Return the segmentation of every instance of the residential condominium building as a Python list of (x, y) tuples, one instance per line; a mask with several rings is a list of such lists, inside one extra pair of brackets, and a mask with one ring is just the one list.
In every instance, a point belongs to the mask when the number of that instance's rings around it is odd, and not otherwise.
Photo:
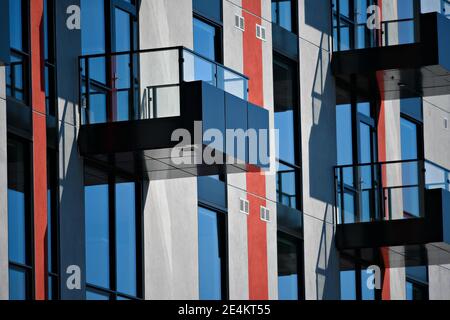
[(0, 299), (9, 300), (217, 300), (405, 300), (450, 299), (450, 21), (446, 19), (450, 2), (441, 0), (1, 0), (0, 13)]

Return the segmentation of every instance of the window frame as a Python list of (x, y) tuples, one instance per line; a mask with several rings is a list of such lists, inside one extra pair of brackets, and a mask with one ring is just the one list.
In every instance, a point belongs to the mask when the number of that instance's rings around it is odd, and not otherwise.
[[(219, 252), (223, 258), (221, 260), (221, 300), (226, 301), (230, 299), (229, 292), (229, 256), (228, 251), (229, 247), (228, 240), (228, 213), (222, 209), (216, 206), (201, 201), (198, 203), (197, 214), (197, 224), (198, 222), (198, 213), (201, 207), (202, 208), (216, 213), (217, 217), (218, 226), (219, 234)], [(200, 274), (198, 275), (199, 279), (200, 279)]]
[[(17, 49), (10, 46), (10, 56), (19, 56), (22, 60), (22, 72), (23, 100), (20, 100), (15, 97), (15, 90), (14, 86), (15, 78), (15, 72), (13, 72), (11, 67), (14, 65), (11, 58), (11, 62), (7, 67), (7, 71), (9, 68), (11, 78), (10, 95), (7, 95), (7, 102), (14, 107), (18, 106), (31, 106), (31, 96), (32, 92), (31, 75), (31, 23), (30, 0), (21, 0), (22, 20), (22, 50)], [(8, 91), (8, 81), (6, 78), (6, 87)], [(6, 72), (6, 77), (8, 76), (8, 72)], [(18, 0), (11, 0), (16, 1)]]
[[(17, 262), (11, 261), (8, 254), (8, 273), (13, 269), (24, 272), (26, 275), (26, 295), (25, 300), (31, 300), (35, 298), (35, 267), (34, 269), (35, 262), (34, 239), (35, 239), (34, 224), (34, 204), (33, 200), (34, 196), (34, 191), (32, 186), (33, 172), (33, 163), (32, 158), (33, 146), (31, 141), (14, 134), (8, 132), (7, 137), (8, 143), (21, 144), (24, 148), (25, 153), (26, 151), (24, 162), (25, 160), (24, 166), (26, 170), (25, 174), (28, 174), (28, 179), (25, 175), (26, 181), (24, 184), (26, 188), (25, 193), (26, 193), (24, 205), (25, 215), (25, 240), (28, 263), (22, 264)], [(8, 217), (10, 213), (8, 207)], [(8, 185), (9, 183), (9, 176), (8, 178)]]
[[(300, 84), (300, 66), (298, 62), (287, 57), (278, 52), (274, 51), (273, 54), (273, 66), (277, 63), (281, 66), (291, 70), (294, 76), (293, 90), (292, 97), (295, 104), (293, 107), (293, 116), (294, 124), (293, 122), (294, 142), (294, 159), (295, 163), (290, 163), (276, 157), (276, 161), (285, 166), (292, 169), (295, 173), (296, 201), (296, 206), (294, 209), (301, 211), (303, 210), (303, 188), (302, 181), (303, 177), (302, 168), (302, 148), (301, 146), (302, 142), (301, 121)], [(277, 180), (277, 202), (279, 198), (279, 194), (278, 189), (279, 183)], [(276, 104), (274, 100), (274, 112), (276, 112)], [(274, 80), (274, 88), (275, 86), (275, 78)]]
[(276, 8), (275, 10), (277, 14), (276, 15), (276, 19), (275, 21), (273, 16), (272, 19), (272, 23), (273, 23), (282, 28), (294, 34), (298, 35), (299, 31), (298, 9), (299, 8), (298, 1), (299, 0), (288, 0), (291, 4), (291, 30), (289, 30), (281, 26), (279, 22), (280, 21), (279, 10), (279, 2), (281, 1), (272, 0), (271, 2), (272, 6), (275, 2), (276, 4)]
[[(107, 178), (104, 184), (108, 186), (108, 218), (109, 222), (108, 226), (109, 234), (109, 288), (105, 288), (97, 285), (88, 283), (86, 278), (86, 292), (90, 291), (101, 295), (108, 296), (109, 300), (119, 300), (119, 298), (130, 300), (143, 300), (145, 296), (144, 277), (144, 247), (143, 202), (143, 182), (139, 179), (123, 172), (109, 168), (94, 161), (84, 160), (84, 167), (90, 167), (103, 173)], [(116, 246), (117, 242), (116, 233), (116, 187), (121, 179), (135, 184), (135, 219), (136, 273), (136, 296), (131, 296), (127, 294), (117, 291), (117, 257)], [(83, 188), (85, 194), (86, 184)], [(85, 248), (85, 256), (87, 253), (87, 248)], [(86, 176), (86, 168), (84, 173)]]
[[(287, 233), (279, 229), (278, 228), (277, 235), (277, 246), (278, 248), (278, 243), (280, 236), (283, 237), (289, 241), (291, 241), (296, 244), (297, 250), (296, 254), (297, 256), (297, 275), (298, 273), (297, 282), (297, 289), (298, 299), (295, 301), (303, 301), (306, 299), (305, 282), (305, 271), (304, 260), (305, 262), (304, 253), (304, 240), (292, 234)], [(278, 258), (280, 257), (277, 254), (277, 266), (279, 263)], [(277, 278), (280, 276), (277, 274)]]

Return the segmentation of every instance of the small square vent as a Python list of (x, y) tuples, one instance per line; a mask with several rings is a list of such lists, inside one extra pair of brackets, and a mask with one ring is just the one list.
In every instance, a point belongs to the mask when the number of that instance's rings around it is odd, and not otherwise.
[(244, 214), (249, 215), (249, 201), (241, 198), (240, 201), (240, 212)]
[(245, 20), (242, 16), (236, 15), (235, 16), (235, 27), (242, 31), (245, 31)]
[(270, 222), (270, 210), (268, 208), (261, 206), (260, 209), (260, 216), (261, 220), (268, 222)]
[(258, 24), (256, 24), (256, 37), (261, 40), (266, 41), (266, 28)]

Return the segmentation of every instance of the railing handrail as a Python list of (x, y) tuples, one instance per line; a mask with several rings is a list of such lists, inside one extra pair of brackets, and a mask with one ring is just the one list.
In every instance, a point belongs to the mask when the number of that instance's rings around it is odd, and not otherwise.
[(375, 166), (379, 166), (393, 164), (409, 163), (420, 162), (429, 162), (428, 160), (424, 159), (411, 159), (409, 160), (398, 160), (379, 162), (359, 163), (356, 164), (340, 165), (333, 166), (335, 171), (342, 168), (344, 169), (347, 168), (360, 167)]
[(421, 162), (428, 163), (448, 173), (450, 173), (450, 169), (449, 169), (430, 160), (426, 159), (411, 159), (407, 160), (402, 160), (386, 161), (382, 162), (362, 163), (344, 165), (340, 165), (334, 166), (334, 171), (341, 169), (356, 167), (378, 166), (380, 166), (394, 164), (410, 163)]
[(154, 48), (148, 49), (144, 49), (125, 51), (112, 52), (95, 54), (81, 55), (78, 57), (79, 61), (92, 59), (95, 58), (109, 57), (123, 55), (142, 54), (146, 53), (159, 52), (179, 50), (185, 51), (207, 61), (208, 62), (235, 74), (249, 81), (249, 77), (220, 63), (217, 62), (184, 46), (171, 46), (169, 47)]

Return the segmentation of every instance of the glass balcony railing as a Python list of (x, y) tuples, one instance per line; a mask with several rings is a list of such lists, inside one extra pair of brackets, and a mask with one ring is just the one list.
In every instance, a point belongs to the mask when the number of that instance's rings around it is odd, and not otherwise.
[(88, 124), (174, 117), (180, 116), (180, 84), (184, 82), (203, 81), (247, 101), (248, 83), (248, 78), (241, 74), (183, 47), (166, 48), (145, 50), (130, 52), (124, 52), (83, 56), (79, 58), (80, 72), (79, 76), (80, 86), (80, 116), (82, 125)]
[(426, 189), (444, 189), (450, 192), (450, 171), (431, 162), (420, 160), (409, 160), (405, 161), (398, 161), (378, 163), (341, 166), (335, 167), (336, 213), (337, 224), (344, 224), (422, 218), (426, 215), (424, 203)]

